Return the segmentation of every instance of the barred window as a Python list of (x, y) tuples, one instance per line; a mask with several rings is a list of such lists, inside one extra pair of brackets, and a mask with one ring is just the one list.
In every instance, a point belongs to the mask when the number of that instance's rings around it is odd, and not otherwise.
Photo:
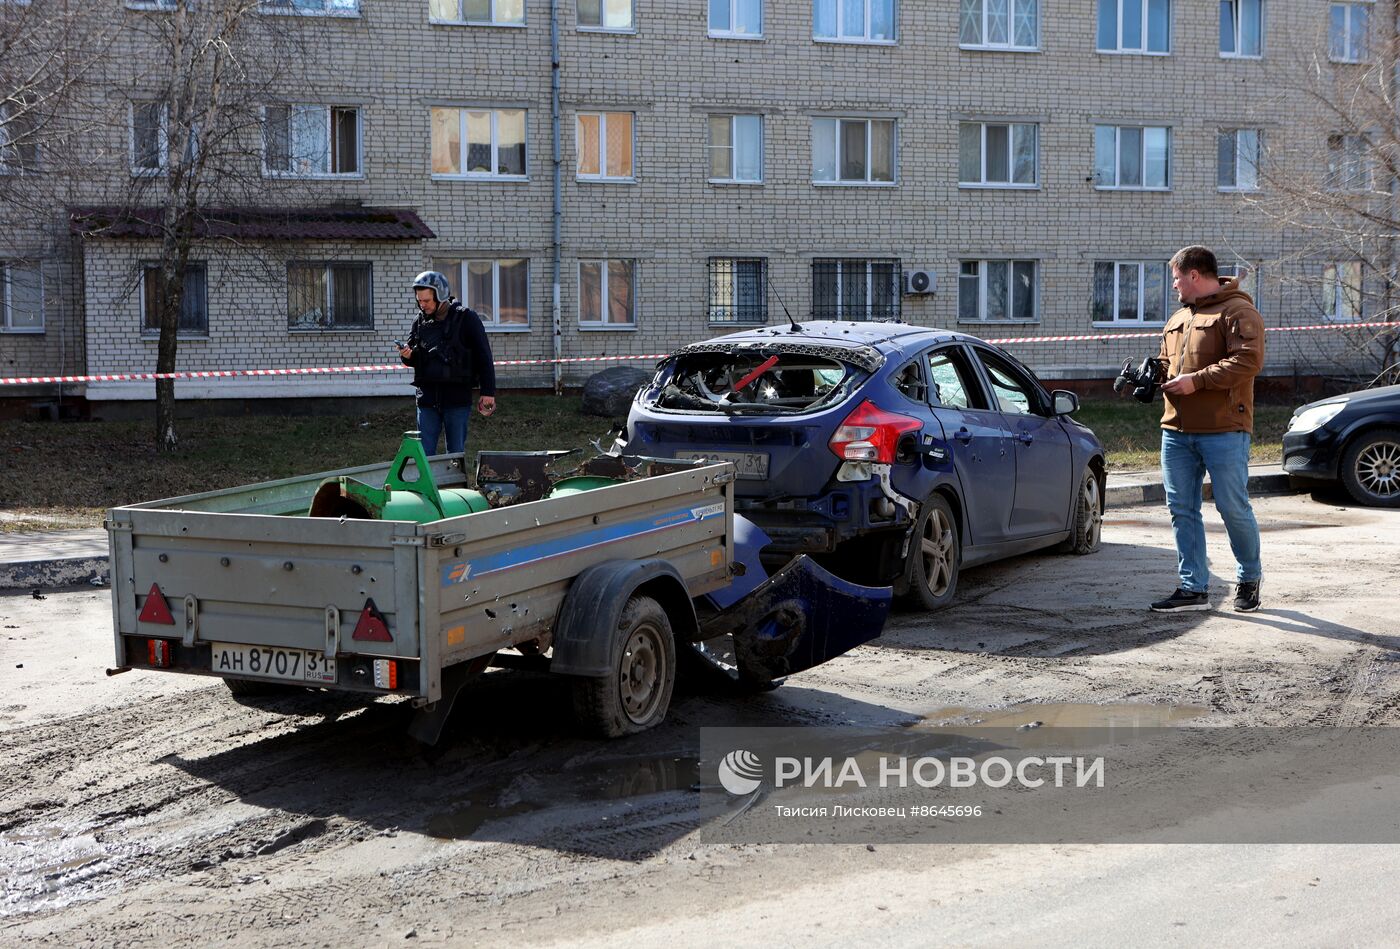
[[(178, 321), (178, 335), (204, 336), (208, 334), (207, 275), (206, 264), (202, 262), (189, 262), (186, 266), (183, 279), (183, 290)], [(143, 332), (148, 334), (159, 333), (163, 297), (160, 278), (161, 269), (158, 263), (143, 264), (142, 294)]]
[(767, 322), (766, 284), (766, 258), (734, 258), (710, 257), (708, 263), (708, 320), (712, 323), (752, 323), (761, 324)]
[(812, 298), (813, 317), (824, 319), (863, 321), (878, 320), (899, 320), (901, 313), (901, 261), (897, 259), (814, 259), (812, 266), (813, 287)]
[(320, 263), (299, 261), (288, 264), (288, 328), (294, 330), (372, 329), (373, 325), (371, 297), (371, 263)]

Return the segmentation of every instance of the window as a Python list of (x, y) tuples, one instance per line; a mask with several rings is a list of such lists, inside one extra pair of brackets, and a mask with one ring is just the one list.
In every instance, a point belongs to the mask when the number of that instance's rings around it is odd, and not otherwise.
[(893, 183), (895, 163), (895, 124), (894, 120), (847, 118), (814, 118), (813, 123), (813, 180), (818, 183), (873, 184)]
[(1037, 318), (1037, 263), (1032, 260), (964, 260), (960, 262), (959, 279), (958, 322), (1034, 322)]
[(635, 279), (635, 261), (625, 259), (579, 260), (580, 299), (579, 304), (579, 320), (581, 326), (596, 328), (635, 328), (636, 320), (634, 287)]
[[(208, 334), (207, 281), (206, 265), (201, 262), (191, 262), (186, 265), (183, 283), (183, 290), (177, 330), (179, 336), (204, 336)], [(160, 315), (163, 298), (160, 283), (160, 267), (157, 263), (143, 264), (143, 278), (141, 288), (141, 300), (143, 315), (143, 334), (158, 334), (160, 330)]]
[(709, 35), (713, 37), (734, 38), (760, 38), (763, 34), (763, 0), (709, 0)]
[(3, 296), (3, 324), (0, 328), (2, 332), (43, 332), (45, 324), (42, 271), (39, 264), (12, 260), (0, 261), (0, 292)]
[(165, 171), (168, 147), (167, 140), (167, 112), (164, 102), (138, 102), (132, 104), (131, 111), (132, 122), (131, 137), (131, 166), (134, 174), (159, 174)]
[(288, 329), (296, 330), (372, 329), (371, 263), (324, 263), (300, 261), (288, 263)]
[(933, 384), (933, 396), (942, 407), (963, 409), (987, 409), (980, 386), (964, 351), (958, 347), (931, 352), (928, 357), (929, 377)]
[(431, 133), (432, 175), (439, 176), (503, 179), (523, 179), (526, 174), (526, 111), (516, 109), (495, 109), (443, 108), (433, 107), (431, 111)]
[(524, 0), (429, 0), (430, 20), (434, 22), (459, 23), (475, 25), (523, 26), (525, 22)]
[(0, 105), (0, 174), (14, 174), (29, 170), (36, 170), (38, 166), (38, 146), (34, 139), (32, 124), (27, 114), (13, 114), (6, 108)]
[(1356, 261), (1325, 264), (1323, 271), (1322, 304), (1327, 319), (1338, 321), (1355, 321), (1361, 319), (1363, 311), (1361, 262)]
[(178, 6), (179, 0), (126, 0), (125, 6), (129, 9), (138, 10), (147, 10), (168, 11), (175, 10)]
[(767, 323), (766, 286), (766, 258), (733, 258), (711, 257), (708, 262), (708, 319), (710, 323)]
[(528, 329), (529, 260), (524, 258), (482, 259), (433, 258), (432, 267), (447, 276), (454, 296), (477, 313), (488, 328)]
[(1094, 261), (1091, 312), (1094, 323), (1133, 323), (1162, 324), (1175, 308), (1168, 298), (1171, 288), (1170, 268), (1166, 262), (1154, 261)]
[(959, 45), (966, 48), (1035, 50), (1039, 47), (1038, 0), (961, 0)]
[(579, 179), (629, 181), (633, 179), (633, 113), (582, 113), (577, 116), (576, 131), (577, 162), (576, 175)]
[(1261, 131), (1256, 129), (1225, 129), (1218, 134), (1217, 186), (1221, 190), (1253, 191), (1259, 188), (1259, 178), (1258, 174), (1262, 137)]
[(902, 305), (901, 282), (902, 272), (900, 259), (838, 259), (815, 259), (812, 264), (813, 286), (813, 316), (820, 319), (863, 321), (900, 319)]
[(1364, 192), (1373, 188), (1373, 165), (1370, 153), (1371, 144), (1365, 135), (1331, 134), (1327, 141), (1328, 152), (1325, 185), (1329, 190), (1340, 191)]
[(264, 111), (264, 164), (266, 173), (273, 176), (314, 177), (359, 174), (361, 170), (360, 155), (361, 131), (359, 110), (354, 108), (299, 104), (267, 106)]
[(1371, 3), (1365, 2), (1335, 3), (1330, 5), (1329, 37), (1329, 56), (1333, 61), (1354, 63), (1365, 61), (1368, 57), (1368, 38)]
[(1095, 179), (1097, 188), (1138, 189), (1165, 189), (1169, 187), (1170, 143), (1170, 129), (1163, 127), (1145, 127), (1100, 125), (1095, 127)]
[(267, 13), (305, 15), (329, 15), (352, 16), (359, 14), (359, 0), (262, 0), (261, 5), (262, 12)]
[(1264, 27), (1263, 0), (1220, 0), (1220, 54), (1227, 57), (1261, 57), (1263, 50), (1263, 37)]
[(1259, 265), (1241, 261), (1229, 263), (1220, 260), (1217, 267), (1219, 278), (1241, 277), (1238, 288), (1249, 295), (1257, 304), (1258, 300), (1259, 272)]
[(895, 0), (813, 0), (813, 34), (815, 39), (854, 42), (893, 43), (895, 39), (896, 9)]
[(988, 351), (979, 349), (978, 354), (990, 380), (993, 398), (999, 411), (1008, 414), (1032, 414), (1039, 403), (1035, 385), (1007, 362)]
[(577, 24), (580, 29), (620, 31), (631, 31), (633, 27), (633, 17), (632, 0), (577, 0)]
[(959, 129), (959, 183), (965, 185), (1034, 187), (1037, 182), (1037, 125), (1030, 124), (961, 123)]
[(1098, 0), (1098, 17), (1097, 48), (1099, 52), (1155, 54), (1168, 54), (1170, 47), (1170, 0)]
[(716, 182), (739, 183), (761, 183), (763, 160), (762, 148), (763, 128), (761, 115), (710, 115), (709, 120), (709, 180)]

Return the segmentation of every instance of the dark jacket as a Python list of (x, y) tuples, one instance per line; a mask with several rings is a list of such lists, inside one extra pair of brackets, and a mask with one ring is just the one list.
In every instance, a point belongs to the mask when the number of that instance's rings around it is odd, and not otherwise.
[(1188, 396), (1164, 394), (1165, 408), (1160, 427), (1190, 433), (1253, 432), (1254, 378), (1262, 368), (1264, 357), (1264, 328), (1262, 318), (1249, 295), (1238, 289), (1238, 279), (1223, 280), (1219, 291), (1175, 312), (1165, 325), (1159, 357), (1167, 362), (1168, 379), (1191, 373), (1198, 388)]
[(482, 396), (495, 396), (495, 379), (492, 353), (482, 322), (475, 312), (452, 300), (445, 318), (441, 320), (421, 313), (412, 326), (407, 341), (414, 353), (405, 362), (414, 368), (413, 384), (418, 388), (417, 403), (422, 406), (443, 408), (471, 405), (473, 388), (479, 386)]

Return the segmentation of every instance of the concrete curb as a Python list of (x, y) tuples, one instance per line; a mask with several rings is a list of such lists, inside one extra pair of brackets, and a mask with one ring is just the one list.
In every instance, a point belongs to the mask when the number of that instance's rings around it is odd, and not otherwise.
[[(1105, 494), (1105, 507), (1125, 507), (1147, 504), (1160, 504), (1165, 502), (1165, 489), (1161, 481), (1142, 481), (1107, 486)], [(1293, 487), (1289, 474), (1276, 472), (1263, 472), (1249, 475), (1248, 489), (1251, 496), (1293, 493), (1298, 493), (1300, 489)], [(1204, 484), (1203, 497), (1209, 499), (1213, 497), (1210, 482)]]
[(28, 590), (71, 585), (92, 581), (93, 577), (100, 577), (104, 583), (95, 585), (106, 586), (108, 579), (108, 557), (101, 556), (8, 563), (0, 563), (0, 591)]

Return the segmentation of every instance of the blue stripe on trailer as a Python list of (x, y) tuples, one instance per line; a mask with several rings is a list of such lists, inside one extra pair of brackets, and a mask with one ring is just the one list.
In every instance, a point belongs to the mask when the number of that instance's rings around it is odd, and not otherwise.
[(503, 551), (476, 559), (455, 561), (442, 565), (440, 586), (448, 587), (477, 577), (627, 540), (669, 529), (696, 523), (725, 514), (723, 501), (700, 507), (679, 509), (668, 513), (616, 525), (603, 526), (551, 540)]

